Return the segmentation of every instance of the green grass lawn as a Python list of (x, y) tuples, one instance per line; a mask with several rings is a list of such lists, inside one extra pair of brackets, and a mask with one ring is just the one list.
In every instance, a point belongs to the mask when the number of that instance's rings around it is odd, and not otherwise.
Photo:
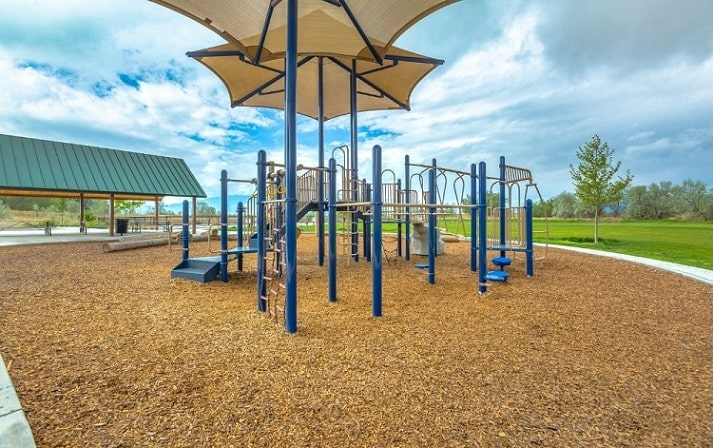
[[(593, 241), (594, 223), (590, 220), (566, 220), (548, 219), (547, 221), (536, 219), (534, 223), (535, 234), (534, 239), (537, 243), (545, 243), (545, 234), (540, 232), (549, 227), (549, 244), (580, 247), (638, 256), (709, 269), (713, 269), (713, 222), (660, 220), (656, 221), (618, 221), (604, 220), (599, 223), (599, 243), (595, 245)], [(462, 222), (439, 220), (439, 226), (454, 233), (469, 235), (469, 221)], [(384, 232), (396, 232), (396, 224), (386, 222), (383, 227)]]
[[(546, 224), (549, 228), (549, 243), (554, 244), (588, 248), (650, 258), (709, 269), (713, 268), (713, 223), (700, 221), (673, 221), (669, 220), (651, 221), (611, 221), (607, 220), (599, 222), (599, 243), (595, 245), (593, 241), (594, 226), (593, 221), (577, 221), (548, 219), (547, 224), (542, 220), (536, 220), (534, 224), (535, 231), (544, 229)], [(536, 233), (535, 242), (544, 242), (544, 235)]]

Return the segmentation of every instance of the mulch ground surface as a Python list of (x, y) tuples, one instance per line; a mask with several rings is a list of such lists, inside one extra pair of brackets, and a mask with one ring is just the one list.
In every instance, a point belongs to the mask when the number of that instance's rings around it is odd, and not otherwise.
[[(713, 447), (713, 287), (632, 263), (550, 249), (545, 260), (537, 262), (534, 278), (526, 278), (522, 256), (515, 258), (508, 283), (490, 285), (488, 294), (478, 296), (476, 274), (469, 271), (468, 243), (446, 243), (446, 253), (438, 257), (436, 285), (428, 285), (425, 272), (412, 265), (426, 261), (423, 257), (385, 261), (383, 318), (371, 318), (371, 266), (368, 262), (349, 263), (345, 254), (338, 257), (338, 303), (328, 304), (327, 266), (318, 267), (315, 237), (303, 234), (298, 241), (298, 334), (286, 334), (282, 323), (256, 311), (255, 258), (246, 257), (244, 271), (232, 273), (228, 283), (201, 284), (169, 277), (181, 254), (163, 247), (104, 253), (100, 243), (68, 244), (0, 248), (0, 348), (39, 447), (71, 446), (372, 447)], [(206, 254), (206, 243), (195, 243), (194, 253)]]

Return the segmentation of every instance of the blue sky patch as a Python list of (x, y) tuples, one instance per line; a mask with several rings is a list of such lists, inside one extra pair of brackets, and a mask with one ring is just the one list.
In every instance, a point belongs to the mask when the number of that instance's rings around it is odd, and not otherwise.
[(138, 90), (140, 83), (138, 83), (144, 79), (137, 75), (133, 74), (119, 73), (118, 75), (121, 82), (125, 84)]

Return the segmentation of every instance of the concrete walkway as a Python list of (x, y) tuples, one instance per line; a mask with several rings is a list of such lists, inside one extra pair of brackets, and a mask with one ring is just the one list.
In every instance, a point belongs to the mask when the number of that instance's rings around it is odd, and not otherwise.
[(607, 257), (645, 265), (661, 270), (670, 272), (684, 276), (713, 286), (713, 270), (687, 266), (669, 262), (628, 255), (582, 248), (553, 245), (549, 245), (550, 248), (554, 248), (561, 249), (583, 253), (591, 255)]
[[(0, 448), (34, 448), (35, 444), (31, 429), (27, 421), (3, 360), (0, 353)], [(0, 246), (22, 245), (98, 241), (116, 241), (133, 237), (145, 236), (153, 232), (127, 234), (127, 236), (109, 236), (108, 231), (100, 229), (89, 229), (88, 234), (80, 234), (78, 228), (63, 228), (53, 229), (52, 235), (45, 235), (43, 229), (21, 229), (0, 231)], [(658, 269), (675, 273), (713, 286), (713, 270), (692, 267), (644, 258), (601, 251), (564, 246), (549, 245), (549, 247), (573, 251), (591, 255), (608, 257), (646, 265)]]
[(0, 354), (0, 448), (35, 448), (35, 443), (32, 433), (6, 368), (4, 361)]
[(87, 233), (83, 234), (79, 232), (79, 227), (58, 227), (52, 229), (52, 235), (46, 235), (43, 228), (38, 228), (10, 229), (0, 230), (0, 246), (30, 245), (79, 242), (91, 242), (116, 241), (150, 235), (165, 232), (150, 230), (145, 230), (141, 232), (131, 233), (120, 235), (110, 236), (107, 229), (87, 229)]

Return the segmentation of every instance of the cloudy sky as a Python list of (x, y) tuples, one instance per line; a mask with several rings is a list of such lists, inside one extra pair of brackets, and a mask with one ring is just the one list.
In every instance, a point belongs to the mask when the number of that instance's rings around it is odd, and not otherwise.
[[(370, 177), (369, 148), (378, 142), (385, 150), (385, 165), (403, 174), (403, 154), (409, 154), (414, 162), (427, 163), (435, 157), (441, 166), (462, 170), (484, 159), (495, 174), (498, 156), (505, 155), (509, 164), (530, 168), (545, 198), (573, 190), (568, 165), (577, 163), (576, 149), (597, 134), (614, 150), (614, 158), (633, 174), (637, 186), (663, 181), (678, 183), (688, 178), (713, 186), (713, 5), (710, 0), (464, 0), (443, 9), (416, 24), (396, 42), (401, 47), (447, 61), (419, 84), (411, 99), (411, 111), (368, 112), (359, 115), (360, 173)], [(255, 108), (230, 108), (227, 90), (210, 71), (186, 56), (184, 52), (224, 43), (219, 37), (188, 19), (146, 0), (0, 0), (0, 133), (173, 156), (184, 158), (210, 196), (218, 196), (220, 170), (226, 168), (232, 177), (254, 177), (256, 150), (265, 149), (272, 160), (282, 160), (283, 127), (282, 112)], [(298, 162), (316, 164), (316, 121), (301, 117), (298, 122)], [(326, 140), (331, 147), (349, 143), (349, 120), (344, 116), (326, 123)]]

